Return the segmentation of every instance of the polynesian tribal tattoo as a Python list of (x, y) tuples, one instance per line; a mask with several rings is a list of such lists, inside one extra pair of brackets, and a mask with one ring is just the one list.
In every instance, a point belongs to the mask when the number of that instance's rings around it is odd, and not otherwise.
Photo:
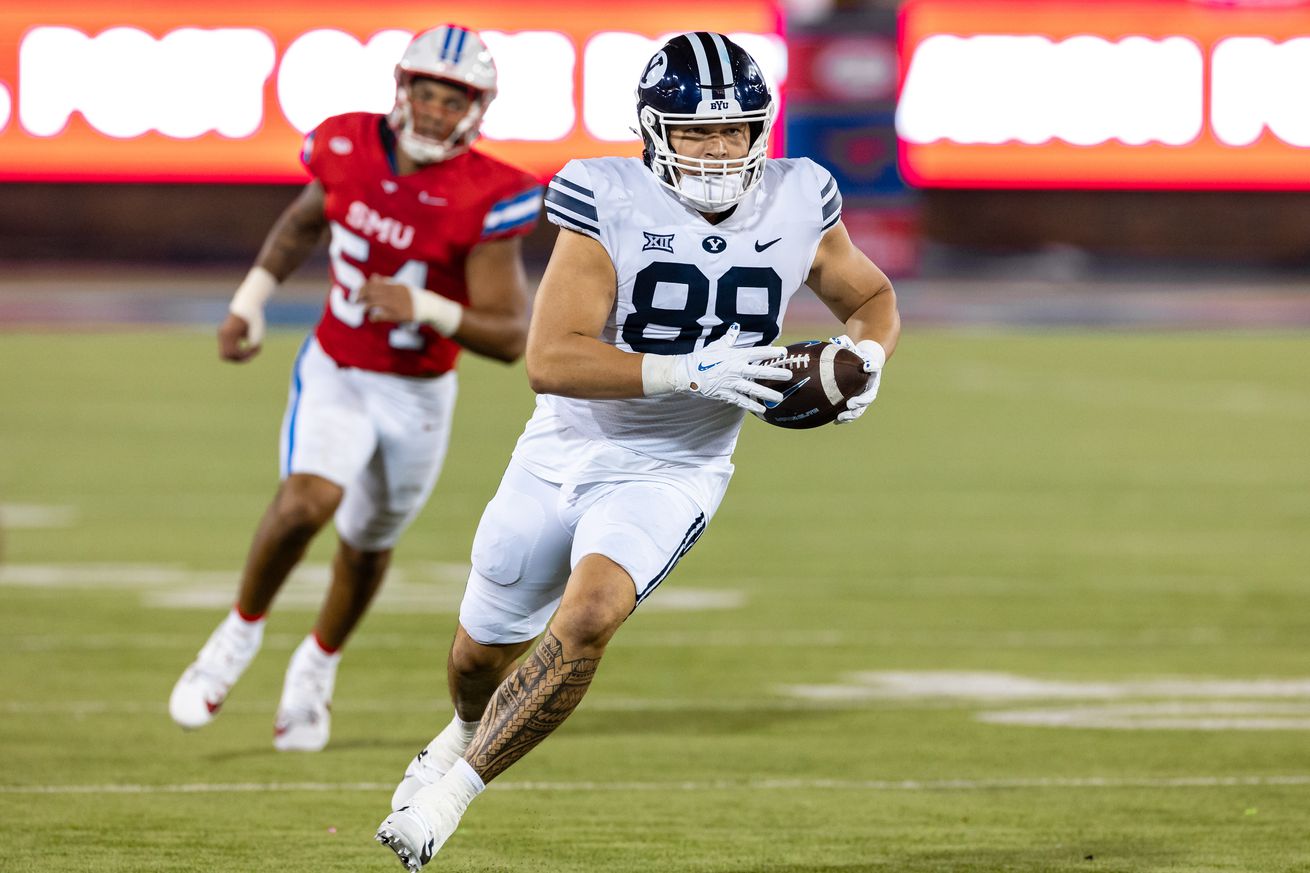
[(561, 641), (548, 629), (536, 650), (499, 687), (489, 704), (478, 731), (463, 757), (487, 783), (522, 757), (565, 721), (581, 701), (594, 677), (600, 659), (584, 658), (565, 661)]

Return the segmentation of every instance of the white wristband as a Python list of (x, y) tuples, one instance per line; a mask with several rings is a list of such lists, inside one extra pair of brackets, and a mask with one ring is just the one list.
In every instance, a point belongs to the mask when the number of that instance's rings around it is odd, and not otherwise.
[(658, 355), (646, 353), (642, 358), (642, 372), (643, 394), (647, 396), (654, 396), (671, 393), (679, 390), (679, 384), (675, 374), (675, 366), (678, 356)]
[(865, 354), (873, 363), (875, 372), (881, 370), (885, 365), (887, 357), (885, 349), (878, 343), (872, 340), (862, 340), (856, 344), (856, 348)]
[(256, 317), (260, 316), (267, 300), (271, 297), (278, 287), (278, 280), (266, 269), (256, 265), (249, 272), (235, 293), (229, 307), (229, 311), (249, 320), (252, 315)]
[(268, 270), (260, 266), (253, 266), (234, 295), (229, 305), (229, 312), (245, 320), (248, 326), (247, 341), (251, 346), (258, 346), (262, 341), (264, 330), (264, 305), (277, 289), (279, 283), (275, 276)]
[(431, 291), (420, 289), (414, 286), (407, 286), (410, 293), (414, 321), (428, 324), (443, 336), (450, 337), (456, 333), (461, 323), (465, 308), (456, 302)]

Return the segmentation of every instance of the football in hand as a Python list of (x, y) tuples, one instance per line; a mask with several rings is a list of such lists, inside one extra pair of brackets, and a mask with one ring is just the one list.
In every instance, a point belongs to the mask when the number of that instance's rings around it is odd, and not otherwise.
[(783, 367), (792, 371), (794, 376), (788, 381), (761, 379), (757, 383), (778, 390), (784, 397), (777, 403), (764, 402), (765, 412), (755, 414), (768, 423), (781, 427), (797, 429), (817, 427), (834, 421), (839, 413), (846, 410), (846, 402), (863, 391), (868, 381), (861, 358), (854, 352), (825, 341), (812, 340), (788, 345), (784, 358), (761, 362), (765, 365)]

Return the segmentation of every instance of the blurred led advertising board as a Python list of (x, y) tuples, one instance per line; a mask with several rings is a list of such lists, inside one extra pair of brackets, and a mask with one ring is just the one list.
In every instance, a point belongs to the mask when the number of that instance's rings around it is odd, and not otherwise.
[(1310, 189), (1310, 3), (1293, 0), (1083, 0), (1074, 3), (1039, 0), (907, 0), (899, 24), (899, 98), (896, 121), (902, 174), (913, 185), (928, 187), (1207, 189)]
[(0, 7), (0, 181), (136, 181), (299, 182), (307, 178), (298, 158), (303, 134), (329, 115), (356, 110), (387, 112), (394, 100), (393, 67), (414, 32), (454, 21), (481, 31), (498, 64), (500, 93), (485, 117), (481, 148), (545, 178), (572, 157), (639, 153), (633, 93), (642, 65), (669, 35), (689, 28), (727, 32), (753, 54), (778, 86), (786, 80), (786, 52), (778, 3), (768, 0), (717, 0), (713, 3), (670, 0), (656, 4), (595, 3), (588, 0), (460, 0), (439, 4), (406, 0), (375, 4), (329, 0), (226, 0), (220, 3), (150, 0), (133, 4), (48, 0)]

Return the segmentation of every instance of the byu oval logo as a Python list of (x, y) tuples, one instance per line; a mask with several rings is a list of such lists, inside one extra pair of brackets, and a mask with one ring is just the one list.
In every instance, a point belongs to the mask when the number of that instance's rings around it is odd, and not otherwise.
[(703, 239), (702, 243), (702, 247), (707, 253), (716, 254), (723, 252), (726, 247), (726, 242), (722, 237), (713, 235)]
[(649, 62), (644, 72), (639, 87), (646, 88), (654, 87), (663, 77), (668, 67), (667, 56), (661, 49)]

